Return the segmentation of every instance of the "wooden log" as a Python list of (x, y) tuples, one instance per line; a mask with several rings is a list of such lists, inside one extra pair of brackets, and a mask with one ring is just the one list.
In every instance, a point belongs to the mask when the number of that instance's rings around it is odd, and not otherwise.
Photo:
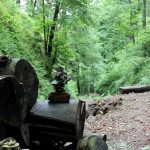
[(9, 59), (9, 58), (5, 56), (1, 56), (3, 57), (0, 57), (0, 75), (12, 75), (14, 76), (23, 84), (24, 88), (25, 96), (27, 103), (28, 108), (30, 108), (35, 104), (38, 94), (38, 86), (39, 82), (35, 71), (34, 69), (28, 61), (23, 59)]
[(23, 86), (18, 80), (16, 77), (8, 75), (4, 75), (6, 76), (0, 76), (0, 120), (4, 121), (5, 123), (10, 125), (13, 126), (19, 126), (22, 124), (26, 117), (27, 109), (27, 104), (24, 98), (24, 91)]
[(121, 87), (119, 89), (119, 93), (122, 94), (127, 94), (132, 92), (136, 93), (140, 93), (148, 91), (150, 91), (150, 85), (142, 85), (140, 86), (135, 86)]
[(76, 150), (108, 150), (108, 147), (104, 140), (97, 136), (93, 135), (92, 136), (86, 137), (80, 140), (79, 141), (77, 145), (77, 146)]

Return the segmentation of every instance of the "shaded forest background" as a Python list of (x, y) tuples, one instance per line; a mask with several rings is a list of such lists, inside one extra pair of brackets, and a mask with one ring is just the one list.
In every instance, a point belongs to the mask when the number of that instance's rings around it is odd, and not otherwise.
[(48, 93), (53, 90), (53, 88), (50, 83), (53, 78), (53, 73), (57, 64), (64, 66), (66, 70), (72, 79), (65, 88), (74, 97), (80, 95), (84, 95), (88, 93), (97, 93), (103, 96), (110, 94), (114, 94), (118, 92), (118, 87), (123, 86), (135, 85), (150, 84), (150, 4), (150, 0), (0, 0), (0, 55), (6, 55), (12, 58), (20, 58), (27, 59), (32, 64), (36, 71), (40, 82), (39, 89), (39, 95), (38, 99), (47, 99)]

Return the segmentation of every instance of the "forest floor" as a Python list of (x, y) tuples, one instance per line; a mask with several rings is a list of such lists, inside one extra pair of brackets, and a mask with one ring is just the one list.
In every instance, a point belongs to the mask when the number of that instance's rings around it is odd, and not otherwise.
[[(104, 115), (97, 113), (96, 116), (90, 116), (86, 119), (84, 135), (107, 135), (107, 142), (109, 146), (109, 150), (150, 150), (150, 92), (146, 92), (144, 93), (133, 93), (120, 95), (116, 95), (109, 97), (105, 98), (109, 101), (120, 99), (122, 100), (122, 104), (118, 106), (113, 110), (109, 111)], [(93, 100), (85, 99), (84, 99), (89, 105), (89, 103), (93, 103)], [(102, 101), (105, 100), (104, 98)]]

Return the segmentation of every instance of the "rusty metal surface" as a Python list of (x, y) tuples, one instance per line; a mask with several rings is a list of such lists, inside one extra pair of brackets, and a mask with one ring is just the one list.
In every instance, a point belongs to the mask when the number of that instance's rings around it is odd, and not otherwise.
[(35, 105), (32, 108), (30, 112), (31, 115), (34, 116), (38, 116), (43, 118), (52, 119), (64, 122), (67, 122), (72, 124), (76, 124), (76, 119), (78, 104), (80, 100), (78, 99), (70, 99), (70, 102), (68, 103), (50, 103), (50, 101), (49, 100), (37, 101)]

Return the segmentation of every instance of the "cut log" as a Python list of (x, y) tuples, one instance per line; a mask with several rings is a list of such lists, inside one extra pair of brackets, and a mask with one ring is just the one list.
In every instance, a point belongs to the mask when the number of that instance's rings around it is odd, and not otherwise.
[(70, 99), (69, 103), (50, 103), (49, 100), (39, 101), (37, 101), (35, 105), (33, 107), (30, 112), (30, 115), (28, 119), (29, 126), (31, 138), (34, 141), (40, 141), (46, 139), (48, 139), (60, 141), (77, 141), (82, 138), (84, 126), (85, 118), (85, 102), (83, 102), (77, 99)]
[(132, 92), (136, 93), (140, 93), (148, 91), (150, 91), (150, 85), (142, 85), (140, 86), (135, 86), (121, 87), (119, 89), (119, 93), (122, 94), (127, 94)]
[(2, 120), (7, 124), (11, 125), (12, 126), (19, 126), (22, 124), (26, 117), (27, 109), (27, 104), (24, 98), (24, 91), (23, 86), (18, 80), (16, 77), (8, 75), (4, 75), (6, 76), (0, 76), (0, 120)]
[[(39, 82), (35, 71), (34, 69), (28, 61), (23, 59), (5, 59), (8, 57), (4, 56), (0, 58), (0, 61), (2, 65), (0, 67), (0, 75), (12, 75), (14, 76), (23, 84), (24, 88), (25, 96), (27, 103), (28, 108), (30, 108), (35, 104), (38, 94), (38, 86)], [(6, 62), (7, 60), (7, 64)]]
[(108, 150), (108, 147), (104, 140), (97, 136), (93, 135), (92, 136), (86, 137), (80, 140), (79, 141), (77, 145), (77, 149), (75, 150)]

